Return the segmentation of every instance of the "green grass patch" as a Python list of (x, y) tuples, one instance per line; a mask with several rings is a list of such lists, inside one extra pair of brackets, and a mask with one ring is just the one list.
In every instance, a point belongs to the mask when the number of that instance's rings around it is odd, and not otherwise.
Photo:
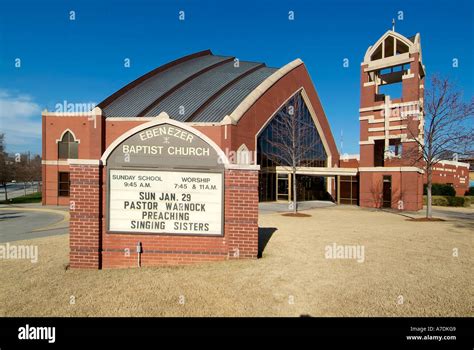
[(42, 193), (40, 192), (36, 192), (34, 193), (28, 194), (24, 196), (21, 196), (10, 199), (7, 201), (4, 200), (0, 201), (0, 204), (13, 204), (32, 203), (36, 203), (41, 202), (42, 198)]

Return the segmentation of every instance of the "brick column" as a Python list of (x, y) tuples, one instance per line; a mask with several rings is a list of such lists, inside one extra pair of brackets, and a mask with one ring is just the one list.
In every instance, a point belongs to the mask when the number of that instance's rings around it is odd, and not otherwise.
[(227, 240), (230, 259), (249, 258), (257, 258), (258, 252), (258, 167), (247, 166), (237, 167), (225, 170), (225, 236)]
[(73, 160), (69, 160), (70, 168), (70, 226), (69, 230), (70, 240), (70, 268), (82, 268), (99, 269), (101, 266), (100, 251), (101, 227), (101, 210), (100, 189), (101, 183), (100, 174), (101, 166), (99, 160), (92, 160), (77, 159)]

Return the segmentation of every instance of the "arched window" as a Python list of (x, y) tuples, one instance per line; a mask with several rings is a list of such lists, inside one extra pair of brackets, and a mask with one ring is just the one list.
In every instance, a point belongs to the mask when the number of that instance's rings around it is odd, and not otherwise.
[(299, 92), (289, 100), (275, 115), (258, 136), (257, 145), (257, 160), (262, 169), (265, 168), (279, 166), (290, 166), (294, 161), (297, 166), (310, 167), (327, 167), (327, 154), (324, 148), (323, 143), (316, 126), (301, 94)]
[[(288, 167), (294, 164), (298, 167), (327, 167), (328, 157), (320, 134), (301, 93), (297, 93), (275, 114), (259, 135), (257, 141), (257, 159), (261, 169), (259, 173), (259, 201), (292, 200), (293, 196), (290, 177), (287, 169), (276, 169), (280, 167)], [(329, 196), (326, 191), (327, 180), (323, 177), (317, 176), (296, 175), (297, 197), (301, 200), (327, 200)]]
[(68, 131), (66, 132), (65, 132), (62, 138), (58, 143), (58, 158), (61, 159), (77, 159), (78, 157), (78, 143), (80, 142), (75, 141), (73, 134), (69, 131)]
[(375, 49), (372, 49), (371, 61), (407, 53), (409, 52), (409, 47), (406, 42), (404, 42), (398, 38), (389, 34)]
[(251, 164), (252, 160), (252, 156), (251, 153), (248, 148), (245, 144), (243, 144), (238, 148), (237, 153), (237, 164)]

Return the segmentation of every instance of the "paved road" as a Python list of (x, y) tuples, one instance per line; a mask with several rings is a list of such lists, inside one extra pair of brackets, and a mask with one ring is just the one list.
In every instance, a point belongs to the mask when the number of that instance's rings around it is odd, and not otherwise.
[[(25, 195), (25, 187), (23, 183), (11, 183), (7, 184), (7, 194), (9, 199), (10, 199)], [(26, 194), (30, 194), (38, 191), (38, 187), (39, 189), (38, 184), (36, 184), (26, 183)], [(5, 200), (5, 191), (4, 187), (0, 187), (0, 200)]]
[(61, 207), (43, 207), (39, 204), (31, 204), (18, 206), (0, 205), (0, 243), (15, 241), (48, 236), (64, 234), (68, 233), (69, 215), (67, 208)]

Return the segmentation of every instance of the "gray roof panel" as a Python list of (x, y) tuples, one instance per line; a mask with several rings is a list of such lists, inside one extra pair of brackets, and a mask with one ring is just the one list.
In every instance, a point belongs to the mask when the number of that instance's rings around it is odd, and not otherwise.
[(276, 68), (262, 67), (243, 78), (227, 89), (194, 117), (193, 122), (219, 122), (227, 115), (231, 114), (244, 98), (252, 92), (256, 87), (277, 70)]
[(135, 117), (156, 100), (178, 84), (200, 71), (232, 57), (227, 57), (211, 55), (195, 58), (172, 67), (152, 77), (125, 93), (109, 105), (104, 108), (104, 112), (106, 116), (115, 117)]
[(278, 69), (269, 68), (262, 63), (243, 61), (236, 67), (232, 56), (217, 56), (212, 54), (210, 50), (205, 50), (179, 59), (156, 69), (144, 75), (101, 102), (101, 107), (106, 117), (154, 117), (165, 111), (173, 119), (184, 122), (208, 122), (217, 123), (232, 112), (257, 86)]
[(194, 112), (228, 84), (250, 70), (262, 64), (260, 63), (241, 61), (238, 67), (235, 67), (233, 61), (221, 65), (198, 76), (178, 89), (168, 96), (145, 115), (148, 117), (155, 116), (164, 111), (173, 119), (180, 121), (185, 121), (192, 116)]

